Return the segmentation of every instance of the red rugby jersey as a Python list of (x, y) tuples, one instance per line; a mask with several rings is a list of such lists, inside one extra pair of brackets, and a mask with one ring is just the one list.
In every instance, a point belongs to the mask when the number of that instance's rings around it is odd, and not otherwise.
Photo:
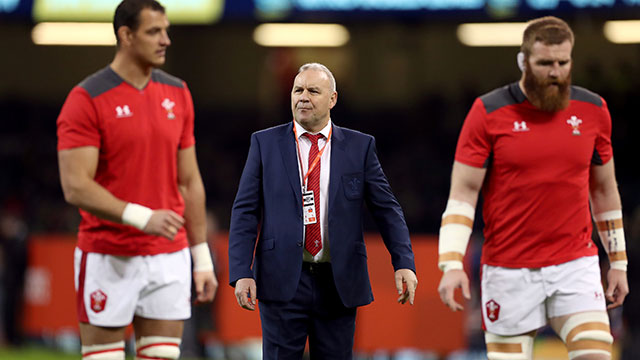
[(476, 99), (466, 118), (458, 140), (455, 159), (467, 165), (488, 168), (482, 191), (484, 201), (482, 213), (485, 224), (482, 264), (516, 268), (533, 268), (558, 264), (584, 256), (597, 254), (597, 247), (591, 241), (592, 226), (589, 203), (589, 171), (592, 164), (601, 165), (612, 159), (611, 136), (611, 119), (606, 103), (600, 96), (580, 87), (572, 86), (570, 104), (567, 109), (556, 112), (543, 112), (529, 103), (517, 82), (495, 90)]
[[(158, 69), (153, 70), (151, 79), (143, 90), (137, 89), (125, 81), (108, 66), (83, 80), (71, 91), (66, 100), (57, 121), (58, 151), (85, 146), (93, 146), (99, 148), (99, 159), (95, 180), (119, 199), (140, 204), (155, 209), (170, 209), (182, 215), (184, 211), (184, 202), (177, 185), (177, 151), (194, 145), (195, 141), (193, 133), (194, 113), (190, 92), (184, 82)], [(84, 251), (126, 256), (159, 254), (177, 251), (188, 246), (185, 228), (180, 229), (173, 241), (157, 236), (148, 235), (133, 227), (104, 220), (80, 209), (82, 220), (79, 227), (78, 246)]]

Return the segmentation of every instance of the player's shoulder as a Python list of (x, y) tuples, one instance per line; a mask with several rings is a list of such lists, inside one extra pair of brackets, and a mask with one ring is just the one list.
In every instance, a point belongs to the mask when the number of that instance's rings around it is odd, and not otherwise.
[(479, 97), (479, 99), (484, 106), (487, 114), (491, 113), (504, 107), (521, 103), (525, 101), (526, 97), (520, 88), (517, 82), (512, 83), (493, 90)]
[(124, 80), (119, 76), (108, 66), (88, 76), (76, 86), (85, 90), (92, 99), (120, 85)]
[(603, 100), (600, 95), (585, 88), (579, 86), (571, 85), (571, 93), (570, 97), (572, 101), (573, 100), (589, 103), (597, 106), (601, 108), (603, 104)]
[(180, 88), (184, 88), (184, 82), (183, 80), (164, 71), (156, 68), (152, 70), (152, 81), (158, 83), (176, 87)]

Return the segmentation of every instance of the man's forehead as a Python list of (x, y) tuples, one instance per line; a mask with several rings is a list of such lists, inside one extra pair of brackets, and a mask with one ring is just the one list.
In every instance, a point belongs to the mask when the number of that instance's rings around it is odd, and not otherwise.
[(572, 50), (573, 46), (569, 40), (559, 44), (546, 44), (541, 41), (536, 41), (533, 45), (531, 51), (531, 56), (544, 57), (570, 57)]
[(329, 79), (328, 75), (324, 71), (312, 69), (308, 69), (298, 74), (295, 79), (294, 82), (295, 85), (307, 85), (309, 86), (314, 85), (318, 86), (319, 85), (328, 85)]
[(159, 26), (168, 27), (170, 24), (167, 16), (164, 12), (156, 10), (149, 8), (145, 8), (140, 11), (139, 15), (140, 27), (146, 27)]

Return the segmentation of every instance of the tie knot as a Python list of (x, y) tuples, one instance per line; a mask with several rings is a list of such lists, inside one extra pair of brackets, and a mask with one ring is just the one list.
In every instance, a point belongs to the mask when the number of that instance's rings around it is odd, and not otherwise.
[(323, 137), (324, 137), (321, 133), (315, 134), (305, 133), (302, 135), (306, 137), (313, 143), (311, 144), (317, 145), (319, 139)]

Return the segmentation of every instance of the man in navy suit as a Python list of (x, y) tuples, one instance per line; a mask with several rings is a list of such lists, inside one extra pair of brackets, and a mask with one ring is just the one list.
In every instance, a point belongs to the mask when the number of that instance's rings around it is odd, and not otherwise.
[(356, 309), (373, 301), (367, 266), (367, 257), (362, 228), (363, 202), (369, 208), (391, 255), (400, 302), (413, 304), (417, 282), (414, 260), (408, 229), (400, 206), (393, 194), (376, 155), (375, 141), (372, 136), (337, 126), (330, 120), (330, 111), (337, 102), (335, 79), (329, 69), (319, 63), (309, 63), (300, 68), (293, 85), (291, 103), (294, 121), (254, 133), (232, 211), (229, 244), (229, 280), (240, 306), (253, 311), (258, 298), (262, 326), (264, 359), (301, 359), (308, 336), (311, 359), (351, 359), (354, 340)]

